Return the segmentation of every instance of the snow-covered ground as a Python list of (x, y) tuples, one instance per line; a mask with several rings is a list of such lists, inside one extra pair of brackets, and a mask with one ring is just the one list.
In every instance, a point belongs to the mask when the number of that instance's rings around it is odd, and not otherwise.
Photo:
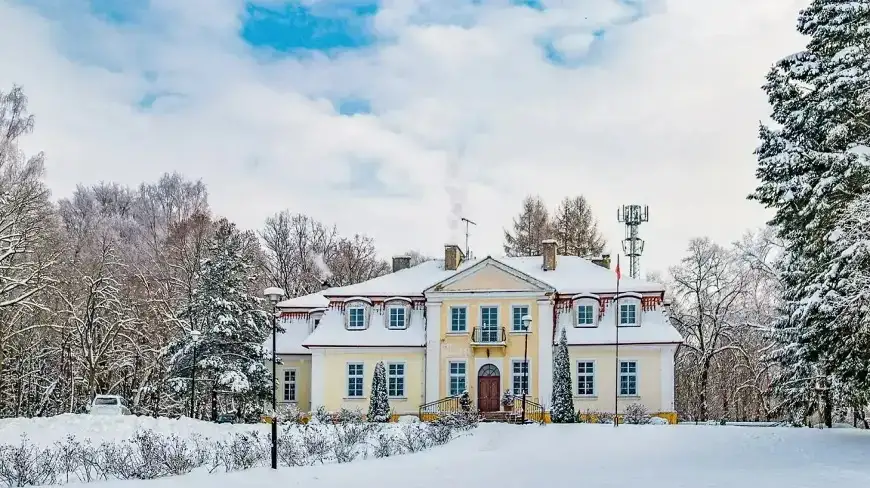
[[(359, 486), (415, 488), (437, 488), (445, 486), (497, 486), (501, 488), (549, 486), (676, 488), (748, 487), (759, 488), (772, 487), (793, 488), (810, 487), (865, 488), (870, 486), (870, 432), (856, 429), (831, 429), (827, 430), (768, 427), (694, 426), (640, 426), (574, 425), (518, 426), (499, 424), (482, 424), (475, 430), (443, 446), (415, 454), (319, 466), (283, 468), (276, 472), (262, 468), (227, 474), (196, 474), (150, 481), (112, 481), (93, 485), (105, 488), (195, 488), (213, 485), (243, 487), (303, 486), (307, 488)], [(0, 443), (15, 442), (23, 431), (32, 439), (47, 443), (70, 434), (95, 440), (120, 439), (132, 433), (138, 425), (181, 435), (192, 432), (214, 437), (240, 429), (268, 429), (264, 426), (222, 426), (186, 420), (112, 418), (94, 419), (82, 416), (48, 419), (0, 421)]]

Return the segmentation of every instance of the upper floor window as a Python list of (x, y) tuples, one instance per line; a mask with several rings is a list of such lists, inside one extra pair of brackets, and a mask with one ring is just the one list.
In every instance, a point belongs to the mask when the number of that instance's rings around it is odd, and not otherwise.
[(406, 307), (402, 306), (390, 306), (389, 309), (389, 318), (388, 327), (391, 329), (402, 329), (406, 328), (407, 316)]
[(494, 306), (481, 306), (481, 327), (487, 329), (493, 329), (498, 327), (498, 307)]
[(637, 303), (621, 303), (619, 309), (619, 322), (620, 326), (634, 326), (638, 325), (637, 316)]
[(514, 332), (525, 332), (525, 327), (522, 320), (523, 316), (529, 315), (529, 306), (522, 306), (516, 305), (512, 307), (512, 326), (511, 330)]
[(455, 306), (450, 308), (450, 332), (467, 332), (467, 308), (464, 306)]
[(577, 325), (581, 327), (586, 326), (594, 326), (595, 322), (594, 305), (590, 304), (581, 304), (576, 306)]
[(365, 306), (352, 306), (347, 309), (347, 329), (364, 329), (366, 325), (365, 322)]

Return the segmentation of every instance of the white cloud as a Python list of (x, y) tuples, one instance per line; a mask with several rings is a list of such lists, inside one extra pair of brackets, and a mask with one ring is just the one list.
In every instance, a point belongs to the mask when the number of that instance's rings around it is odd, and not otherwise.
[[(374, 236), (386, 255), (413, 247), (438, 255), (445, 241), (460, 239), (461, 226), (450, 226), (453, 205), (478, 223), (471, 244), (478, 254), (500, 254), (502, 233), (527, 192), (540, 193), (553, 207), (563, 196), (581, 193), (588, 197), (615, 252), (624, 233), (616, 218), (616, 207), (629, 203), (649, 204), (651, 220), (640, 229), (647, 243), (642, 267), (661, 270), (679, 259), (689, 238), (705, 234), (725, 243), (766, 220), (764, 210), (744, 198), (754, 187), (754, 149), (758, 121), (769, 112), (760, 86), (769, 64), (803, 45), (793, 28), (797, 11), (807, 0), (676, 0), (652, 4), (649, 17), (628, 24), (626, 6), (605, 0), (548, 2), (549, 11), (505, 7), (471, 10), (466, 2), (387, 1), (375, 24), (395, 42), (333, 58), (262, 62), (238, 38), (242, 1), (151, 1), (154, 13), (142, 27), (118, 28), (88, 17), (82, 9), (71, 9), (64, 21), (4, 0), (0, 11), (0, 88), (23, 84), (38, 124), (25, 147), (47, 151), (49, 182), (58, 197), (70, 194), (76, 183), (111, 180), (134, 185), (174, 169), (208, 183), (213, 209), (247, 227), (258, 228), (266, 216), (285, 207), (337, 224), (345, 233), (362, 232)], [(402, 185), (416, 197), (407, 199), (354, 196), (335, 189), (349, 178), (348, 161), (380, 161), (385, 182)], [(537, 43), (548, 36), (586, 59), (586, 65), (572, 70), (547, 65)], [(339, 117), (325, 97), (350, 96), (370, 99), (378, 115)], [(180, 94), (143, 112), (135, 104), (148, 92)], [(585, 44), (596, 29), (606, 29), (604, 41)], [(440, 22), (423, 22), (436, 5), (440, 6)], [(461, 20), (461, 26), (448, 25), (447, 19)]]

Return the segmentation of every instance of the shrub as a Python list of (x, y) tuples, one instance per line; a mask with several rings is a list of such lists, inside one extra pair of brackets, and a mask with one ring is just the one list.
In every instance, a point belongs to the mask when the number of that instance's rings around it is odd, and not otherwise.
[(634, 403), (627, 406), (623, 417), (625, 424), (635, 424), (637, 425), (650, 423), (650, 416), (648, 410), (643, 404)]

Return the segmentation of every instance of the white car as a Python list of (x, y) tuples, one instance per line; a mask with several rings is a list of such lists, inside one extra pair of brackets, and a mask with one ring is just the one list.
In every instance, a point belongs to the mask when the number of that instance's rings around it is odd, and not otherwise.
[(131, 413), (125, 401), (122, 397), (115, 395), (96, 395), (92, 403), (88, 408), (88, 412), (93, 415), (130, 415)]

